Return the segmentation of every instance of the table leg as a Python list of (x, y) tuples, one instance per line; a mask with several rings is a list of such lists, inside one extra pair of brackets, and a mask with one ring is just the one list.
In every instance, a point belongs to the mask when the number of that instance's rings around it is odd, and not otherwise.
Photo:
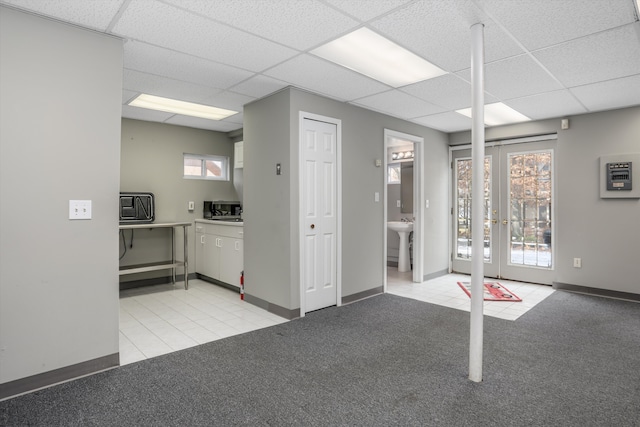
[(183, 225), (183, 230), (184, 252), (184, 276), (185, 290), (188, 290), (188, 273), (189, 275), (188, 266), (188, 240), (187, 227)]
[[(171, 263), (174, 265), (176, 261), (175, 256), (175, 227), (171, 227), (171, 244), (172, 258)], [(175, 265), (172, 268), (172, 284), (176, 284), (176, 269)]]

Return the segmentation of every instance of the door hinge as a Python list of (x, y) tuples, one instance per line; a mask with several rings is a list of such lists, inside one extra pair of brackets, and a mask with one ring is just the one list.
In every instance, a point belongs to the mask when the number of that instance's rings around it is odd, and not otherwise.
[(451, 215), (453, 215), (454, 211), (453, 206), (451, 209)]

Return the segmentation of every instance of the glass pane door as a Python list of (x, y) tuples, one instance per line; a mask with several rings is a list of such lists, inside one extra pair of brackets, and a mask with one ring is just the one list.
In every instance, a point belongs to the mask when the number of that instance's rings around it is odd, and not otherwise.
[[(551, 284), (553, 280), (554, 259), (553, 254), (553, 142), (547, 141), (487, 147), (484, 165), (484, 232), (483, 253), (485, 276), (538, 283)], [(453, 164), (453, 243), (452, 268), (455, 272), (470, 273), (472, 252), (471, 229), (471, 199), (472, 178), (470, 149), (452, 152)]]
[(510, 216), (509, 239), (509, 263), (513, 265), (523, 265), (547, 268), (552, 268), (551, 235), (551, 198), (552, 194), (551, 179), (551, 151), (533, 153), (517, 153), (508, 155), (508, 163), (510, 167), (509, 196)]
[[(453, 165), (454, 171), (454, 221), (455, 225), (454, 240), (453, 268), (455, 272), (470, 273), (471, 269), (472, 243), (471, 221), (472, 211), (472, 162), (469, 150), (455, 153)], [(494, 243), (497, 239), (494, 230), (496, 205), (492, 197), (492, 184), (493, 180), (492, 157), (486, 155), (484, 163), (484, 192), (484, 209), (483, 257), (485, 264), (485, 268), (491, 270), (491, 266), (498, 265), (494, 260), (498, 258), (494, 253), (496, 247)]]
[(552, 284), (554, 277), (553, 234), (553, 200), (554, 196), (553, 191), (553, 142), (548, 141), (506, 146), (501, 147), (501, 170), (505, 171), (503, 180), (506, 190), (501, 200), (500, 211), (506, 214), (500, 226), (506, 228), (502, 234), (501, 246), (500, 277), (536, 283)]

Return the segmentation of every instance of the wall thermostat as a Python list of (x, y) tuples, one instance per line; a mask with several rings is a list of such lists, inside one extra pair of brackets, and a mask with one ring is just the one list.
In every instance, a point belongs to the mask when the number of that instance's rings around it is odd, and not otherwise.
[(632, 162), (612, 162), (606, 164), (606, 169), (607, 179), (606, 183), (608, 191), (632, 191)]

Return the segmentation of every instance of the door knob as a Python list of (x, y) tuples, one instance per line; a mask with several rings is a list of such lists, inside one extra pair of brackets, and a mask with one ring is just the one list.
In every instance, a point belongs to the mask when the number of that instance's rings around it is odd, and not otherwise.
[(314, 229), (315, 227), (314, 223), (313, 225), (312, 223), (310, 226), (311, 229)]
[(497, 219), (493, 219), (491, 220), (492, 224), (497, 224), (498, 220)]
[(507, 219), (503, 219), (502, 223), (503, 225), (507, 225), (508, 224), (508, 220)]

